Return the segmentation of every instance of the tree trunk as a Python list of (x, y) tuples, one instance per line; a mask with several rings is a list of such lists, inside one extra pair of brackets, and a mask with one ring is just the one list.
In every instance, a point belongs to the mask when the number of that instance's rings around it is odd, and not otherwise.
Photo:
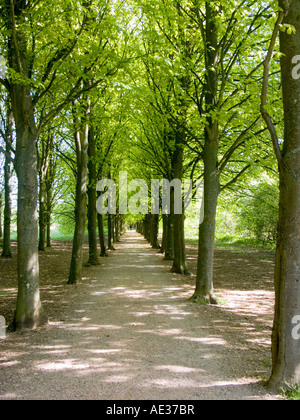
[(40, 202), (39, 211), (39, 251), (45, 251), (46, 245), (46, 238), (48, 215), (47, 204), (47, 191), (49, 187), (51, 189), (52, 184), (51, 180), (48, 179), (50, 174), (51, 156), (53, 148), (54, 140), (53, 133), (49, 130), (47, 137), (41, 137), (41, 152), (39, 168), (39, 204)]
[(88, 163), (89, 182), (88, 191), (88, 222), (89, 244), (89, 258), (88, 265), (92, 265), (96, 266), (99, 265), (98, 253), (97, 240), (97, 211), (96, 207), (97, 199), (97, 193), (96, 189), (97, 181), (96, 151), (94, 127), (92, 125), (89, 130), (88, 153), (89, 158)]
[[(275, 317), (272, 338), (273, 369), (269, 387), (275, 390), (292, 386), (300, 385), (300, 337), (299, 333), (300, 313), (300, 180), (300, 138), (299, 134), (300, 126), (300, 86), (299, 81), (294, 74), (294, 57), (299, 54), (300, 36), (300, 1), (291, 1), (288, 15), (284, 23), (292, 25), (296, 28), (296, 34), (280, 33), (282, 58), (282, 77), (285, 123), (284, 143), (280, 165), (280, 215), (278, 227), (275, 284), (276, 298)], [(284, 2), (280, 1), (280, 6), (284, 11)]]
[(100, 256), (103, 257), (107, 257), (108, 255), (106, 250), (105, 239), (104, 230), (103, 215), (99, 214), (98, 215), (98, 227), (100, 246), (101, 252)]
[(42, 169), (40, 175), (39, 196), (39, 204), (40, 202), (39, 211), (39, 251), (45, 251), (46, 236), (47, 216), (45, 199), (46, 201), (46, 194), (45, 179), (43, 174), (42, 173)]
[(153, 215), (155, 214), (151, 215), (151, 232), (152, 230), (151, 237), (151, 244), (153, 249), (160, 249), (160, 246), (158, 238), (159, 232), (159, 215)]
[[(173, 261), (174, 259), (174, 232), (173, 217), (172, 213), (167, 216), (167, 232), (166, 245), (165, 258), (163, 258), (167, 261)], [(173, 202), (174, 200), (174, 194), (171, 190), (171, 202), (173, 196)]]
[(2, 205), (3, 201), (2, 193), (0, 190), (0, 238), (4, 237), (3, 236), (2, 221), (2, 209), (3, 203)]
[[(37, 193), (38, 189), (37, 153), (35, 127), (31, 118), (31, 127), (25, 119), (22, 125), (16, 118), (17, 134), (16, 161), (16, 167), (19, 184), (18, 191), (18, 290), (17, 305), (14, 322), (13, 323), (14, 329), (33, 328), (42, 325), (48, 321), (43, 311), (40, 299), (39, 284), (38, 234), (38, 216), (37, 207), (38, 197)], [(30, 115), (29, 106), (27, 115)]]
[(218, 57), (218, 34), (216, 20), (216, 12), (212, 7), (211, 3), (206, 2), (206, 69), (207, 73), (206, 77), (205, 98), (207, 119), (207, 127), (205, 130), (205, 142), (203, 155), (204, 165), (204, 220), (199, 229), (199, 245), (198, 266), (195, 293), (193, 299), (200, 303), (204, 303), (217, 304), (213, 288), (213, 270), (215, 239), (215, 230), (217, 207), (220, 188), (220, 172), (218, 166), (219, 128), (217, 120), (213, 120), (210, 114), (217, 106), (218, 83), (218, 74), (216, 70), (216, 66)]
[(108, 217), (108, 250), (113, 251), (115, 251), (115, 249), (113, 245), (113, 216), (109, 214)]
[(7, 112), (6, 125), (6, 136), (5, 140), (6, 144), (6, 152), (4, 172), (4, 193), (5, 197), (4, 218), (3, 244), (2, 258), (12, 258), (11, 245), (11, 180), (12, 174), (10, 156), (11, 152), (10, 148), (12, 144), (13, 120), (13, 116), (11, 111), (8, 106)]
[(47, 215), (46, 219), (47, 229), (46, 236), (47, 244), (47, 248), (51, 248), (52, 244), (51, 243), (51, 224), (52, 204), (52, 183), (47, 187), (46, 196)]
[[(37, 133), (34, 116), (34, 108), (28, 86), (16, 84), (12, 82), (10, 90), (11, 94), (12, 106), (16, 129), (16, 150), (15, 163), (18, 180), (18, 220), (17, 224), (18, 244), (18, 292), (16, 310), (11, 329), (35, 328), (47, 322), (47, 318), (43, 311), (40, 298), (39, 279), (38, 234), (38, 211), (37, 207), (38, 197), (38, 182), (37, 149), (36, 145)], [(20, 73), (22, 77), (29, 78), (26, 34), (22, 28), (25, 18), (24, 7), (28, 7), (24, 2), (16, 4), (6, 2), (6, 15), (12, 18), (7, 20), (7, 28), (10, 32), (7, 45), (9, 65), (16, 73)]]
[(167, 215), (163, 215), (162, 217), (163, 223), (163, 228), (162, 243), (160, 253), (164, 255), (167, 247), (167, 235), (168, 221), (168, 217)]
[(82, 279), (83, 251), (86, 223), (87, 190), (88, 162), (88, 135), (89, 129), (87, 121), (87, 114), (82, 119), (81, 127), (79, 128), (77, 119), (74, 115), (75, 127), (75, 135), (77, 158), (77, 182), (76, 189), (75, 212), (75, 229), (73, 243), (72, 255), (70, 271), (68, 284), (71, 285), (75, 284)]
[(213, 268), (214, 258), (216, 217), (219, 191), (220, 186), (219, 173), (217, 169), (218, 145), (207, 139), (206, 141), (204, 153), (205, 170), (204, 179), (204, 219), (199, 230), (199, 247), (196, 286), (195, 293), (193, 299), (199, 303), (205, 303), (216, 304), (217, 302), (214, 294), (213, 281)]
[[(184, 205), (182, 205), (182, 214), (173, 214), (174, 238), (174, 261), (172, 269), (172, 272), (180, 274), (189, 274), (187, 263), (186, 254), (185, 234), (184, 227)], [(182, 182), (183, 174), (183, 138), (184, 134), (179, 129), (176, 134), (176, 139), (175, 150), (172, 164), (174, 179), (178, 179)], [(176, 207), (174, 205), (173, 209)]]

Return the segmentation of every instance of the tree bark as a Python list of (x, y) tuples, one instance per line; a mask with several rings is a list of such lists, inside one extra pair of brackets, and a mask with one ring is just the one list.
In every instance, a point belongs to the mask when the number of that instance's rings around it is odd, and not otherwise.
[(89, 244), (89, 258), (88, 265), (92, 265), (96, 266), (99, 265), (98, 253), (97, 240), (97, 223), (98, 225), (96, 204), (97, 202), (97, 193), (96, 189), (97, 181), (96, 149), (94, 128), (92, 124), (89, 130), (88, 149), (88, 171), (89, 175), (88, 198), (88, 222)]
[(151, 244), (153, 249), (160, 249), (160, 246), (158, 238), (159, 232), (159, 215), (153, 215), (155, 214), (151, 215), (151, 232), (152, 230), (151, 237)]
[(2, 258), (12, 258), (11, 245), (11, 181), (12, 173), (10, 156), (11, 154), (12, 139), (13, 127), (13, 117), (12, 112), (9, 104), (7, 109), (6, 128), (5, 138), (6, 146), (6, 153), (4, 171), (4, 199), (5, 203), (4, 210), (4, 217), (3, 240), (3, 245)]
[[(273, 369), (270, 381), (270, 387), (275, 390), (293, 386), (300, 385), (300, 339), (299, 335), (300, 311), (300, 178), (300, 94), (299, 80), (294, 76), (294, 57), (299, 54), (300, 36), (300, 4), (297, 0), (290, 2), (289, 11), (284, 23), (292, 25), (296, 28), (296, 33), (291, 35), (284, 33), (280, 34), (282, 58), (281, 64), (285, 122), (284, 144), (280, 161), (280, 214), (278, 228), (275, 282), (276, 299), (274, 324), (272, 338)], [(279, 1), (280, 7), (285, 10), (285, 2)]]
[(47, 248), (51, 248), (52, 244), (51, 243), (51, 218), (52, 214), (53, 198), (53, 186), (55, 174), (55, 164), (52, 158), (50, 164), (48, 171), (46, 186), (46, 220), (47, 230), (46, 234), (47, 244)]
[[(38, 211), (37, 207), (38, 197), (38, 182), (37, 149), (36, 145), (37, 133), (34, 116), (34, 108), (29, 87), (19, 84), (11, 83), (10, 94), (11, 92), (12, 107), (16, 128), (16, 149), (15, 164), (18, 181), (18, 220), (17, 224), (18, 238), (18, 292), (16, 310), (11, 329), (18, 330), (26, 328), (33, 328), (47, 323), (47, 318), (43, 310), (40, 298), (39, 281), (38, 234)], [(16, 4), (6, 2), (6, 12), (8, 17), (7, 26), (10, 32), (7, 44), (9, 61), (9, 67), (27, 79), (29, 75), (28, 67), (27, 41), (26, 35), (22, 28), (24, 21), (24, 2)]]
[(162, 217), (163, 223), (163, 228), (162, 243), (160, 252), (161, 254), (165, 254), (166, 249), (167, 245), (167, 237), (168, 219), (167, 221), (168, 216), (167, 215), (163, 215)]
[(104, 230), (103, 215), (99, 214), (98, 215), (98, 227), (100, 246), (101, 251), (100, 256), (103, 257), (107, 257), (108, 255), (106, 250), (105, 239)]
[(115, 251), (115, 249), (113, 245), (113, 231), (114, 227), (113, 226), (113, 215), (108, 214), (108, 250), (113, 251)]
[(205, 99), (207, 119), (207, 127), (205, 130), (205, 141), (203, 154), (204, 166), (204, 220), (199, 229), (199, 246), (198, 265), (196, 283), (196, 289), (192, 300), (202, 303), (216, 304), (217, 302), (214, 294), (213, 283), (213, 270), (215, 239), (215, 229), (218, 198), (220, 187), (220, 173), (218, 165), (219, 133), (218, 121), (212, 119), (209, 113), (215, 109), (217, 105), (218, 83), (218, 75), (216, 67), (218, 58), (218, 28), (216, 22), (216, 11), (213, 10), (211, 3), (206, 2), (206, 72)]
[[(185, 232), (184, 229), (184, 205), (182, 202), (182, 214), (173, 214), (174, 244), (174, 261), (172, 269), (173, 273), (184, 274), (189, 274), (186, 256)], [(183, 174), (183, 159), (184, 149), (182, 136), (184, 135), (179, 128), (176, 134), (175, 150), (172, 164), (174, 179), (178, 179), (182, 182)], [(182, 200), (183, 203), (183, 197)]]
[[(167, 232), (166, 245), (165, 258), (163, 258), (167, 261), (173, 261), (174, 259), (174, 231), (173, 216), (174, 215), (171, 214), (167, 215), (167, 229), (166, 234)], [(171, 202), (174, 201), (174, 192), (171, 191)]]
[(45, 251), (46, 245), (46, 240), (47, 226), (49, 217), (47, 208), (49, 203), (47, 201), (48, 189), (51, 189), (52, 183), (49, 177), (51, 170), (50, 171), (51, 160), (51, 156), (53, 149), (54, 139), (53, 134), (50, 130), (46, 138), (42, 136), (41, 139), (41, 154), (39, 157), (39, 205), (39, 251)]
[(46, 209), (46, 202), (45, 204), (46, 194), (45, 179), (43, 174), (40, 173), (39, 194), (39, 247), (39, 251), (45, 251), (46, 235), (47, 218)]
[(215, 249), (215, 233), (216, 217), (219, 191), (220, 187), (220, 176), (217, 168), (218, 148), (218, 142), (213, 142), (207, 138), (204, 151), (204, 160), (205, 164), (204, 177), (204, 219), (199, 229), (199, 242), (198, 259), (196, 285), (195, 293), (193, 299), (199, 303), (217, 304), (217, 301), (214, 294), (213, 279), (214, 247)]
[(74, 116), (76, 150), (77, 156), (77, 182), (76, 189), (75, 212), (75, 229), (73, 243), (72, 255), (70, 271), (68, 284), (71, 285), (75, 284), (82, 279), (83, 252), (86, 224), (87, 189), (88, 165), (88, 132), (89, 134), (88, 117), (89, 110), (87, 106), (86, 113), (82, 118), (81, 123), (80, 124), (76, 116)]

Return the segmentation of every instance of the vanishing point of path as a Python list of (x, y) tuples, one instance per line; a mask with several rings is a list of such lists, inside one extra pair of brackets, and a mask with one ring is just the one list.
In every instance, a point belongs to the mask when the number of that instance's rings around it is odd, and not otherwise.
[(168, 266), (146, 242), (140, 235), (130, 232), (123, 237), (115, 252), (98, 267), (92, 269), (93, 275), (79, 285), (68, 302), (62, 302), (62, 316), (59, 321), (51, 320), (50, 325), (37, 331), (11, 335), (0, 342), (0, 399), (87, 399), (110, 400), (151, 400), (248, 399), (271, 399), (276, 397), (268, 395), (258, 380), (244, 377), (241, 365), (241, 351), (226, 342), (224, 336), (215, 330), (212, 321), (212, 315), (205, 317), (212, 309), (199, 307), (187, 301), (191, 292), (184, 283), (183, 277), (171, 274)]

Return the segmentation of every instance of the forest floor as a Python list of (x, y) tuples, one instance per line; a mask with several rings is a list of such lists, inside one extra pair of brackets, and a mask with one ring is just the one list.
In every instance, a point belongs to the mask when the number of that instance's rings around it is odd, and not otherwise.
[[(198, 306), (189, 301), (194, 289), (195, 278), (170, 274), (170, 265), (134, 231), (125, 235), (108, 258), (104, 259), (101, 266), (84, 268), (84, 279), (76, 286), (66, 286), (71, 250), (70, 242), (54, 242), (53, 248), (41, 254), (41, 294), (44, 307), (49, 317), (49, 325), (34, 331), (8, 335), (0, 341), (0, 399), (59, 400), (63, 399), (132, 400), (240, 400), (247, 399), (271, 400), (282, 398), (267, 392), (262, 383), (270, 376), (271, 364), (270, 343), (274, 301), (273, 283), (274, 257), (273, 252), (233, 249), (217, 249), (215, 264), (216, 292), (222, 303), (217, 306)], [(16, 297), (16, 258), (9, 261), (0, 260), (0, 314), (10, 321), (13, 315)], [(188, 244), (188, 257), (191, 270), (195, 274), (197, 253), (196, 245)]]

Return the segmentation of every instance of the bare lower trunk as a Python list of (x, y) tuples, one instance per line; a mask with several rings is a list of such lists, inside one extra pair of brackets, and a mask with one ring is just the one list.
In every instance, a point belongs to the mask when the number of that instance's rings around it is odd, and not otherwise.
[(47, 190), (47, 233), (46, 231), (47, 239), (47, 248), (51, 248), (51, 223), (52, 205), (52, 195), (51, 190)]
[(184, 214), (182, 215), (174, 215), (174, 262), (173, 266), (172, 271), (179, 274), (183, 274), (187, 275), (189, 272), (187, 264), (186, 253), (185, 235), (184, 228)]
[(98, 214), (98, 227), (100, 246), (101, 252), (100, 256), (102, 257), (106, 257), (107, 255), (105, 241), (104, 229), (103, 216), (100, 214)]
[(151, 215), (151, 245), (153, 249), (160, 249), (160, 246), (158, 238), (159, 232), (159, 215), (153, 215), (155, 214)]
[[(290, 8), (285, 23), (292, 25), (296, 28), (296, 33), (291, 35), (281, 32), (282, 72), (283, 96), (284, 101), (285, 125), (284, 143), (280, 165), (280, 213), (278, 229), (275, 283), (276, 299), (274, 324), (272, 338), (273, 371), (270, 381), (270, 387), (275, 390), (292, 386), (300, 385), (300, 292), (300, 165), (300, 104), (299, 100), (300, 90), (299, 79), (292, 77), (294, 69), (294, 56), (299, 54), (300, 34), (300, 4), (297, 0), (290, 3)], [(280, 0), (279, 5), (284, 11), (284, 2)]]
[(167, 233), (168, 224), (167, 215), (163, 215), (163, 228), (162, 243), (160, 252), (161, 254), (165, 254), (166, 249)]
[(94, 128), (91, 126), (89, 133), (89, 140), (88, 153), (89, 157), (88, 166), (89, 177), (88, 198), (88, 222), (89, 244), (89, 258), (88, 265), (99, 265), (98, 253), (97, 240), (97, 208), (96, 210), (97, 194), (96, 188), (97, 182), (96, 153), (95, 137), (94, 132)]
[(215, 240), (215, 233), (216, 217), (219, 189), (219, 178), (214, 165), (214, 171), (212, 171), (207, 168), (207, 175), (205, 176), (204, 197), (204, 202), (205, 214), (203, 223), (200, 225), (199, 234), (199, 247), (197, 273), (195, 293), (193, 299), (200, 303), (216, 304), (217, 302), (214, 292), (213, 279), (214, 256)]
[[(184, 206), (182, 203), (182, 214), (173, 214), (174, 243), (174, 260), (173, 264), (172, 271), (179, 274), (189, 274), (187, 263), (186, 254), (185, 234), (184, 227)], [(176, 134), (176, 148), (174, 153), (172, 165), (173, 169), (174, 178), (182, 181), (183, 173), (183, 144), (184, 132), (183, 134), (179, 128)], [(181, 198), (183, 202), (183, 198), (181, 197)], [(174, 205), (173, 209), (176, 207)]]
[(75, 284), (82, 279), (83, 254), (84, 238), (85, 240), (86, 219), (87, 193), (87, 180), (88, 172), (87, 174), (88, 162), (88, 125), (86, 121), (82, 125), (79, 133), (76, 129), (77, 160), (77, 183), (76, 190), (75, 213), (75, 229), (73, 243), (72, 255), (70, 271), (68, 284)]
[(45, 201), (46, 197), (45, 184), (45, 180), (43, 176), (41, 174), (40, 178), (39, 193), (39, 201), (40, 205), (39, 210), (39, 251), (45, 251), (46, 237), (47, 216), (46, 209), (46, 205)]
[(108, 217), (108, 250), (114, 251), (115, 249), (113, 245), (113, 226), (113, 216), (109, 214)]
[[(166, 243), (165, 260), (168, 261), (173, 261), (174, 259), (174, 232), (173, 215), (171, 214), (167, 216), (167, 234)], [(172, 191), (171, 193), (171, 200), (172, 198)]]
[(6, 133), (6, 152), (4, 172), (4, 199), (5, 203), (4, 212), (4, 218), (3, 241), (3, 245), (2, 258), (12, 258), (11, 245), (11, 180), (12, 174), (10, 156), (11, 153), (10, 148), (12, 144), (12, 114), (9, 108), (7, 112)]
[(25, 125), (21, 128), (17, 129), (17, 154), (16, 165), (18, 180), (18, 293), (15, 317), (13, 324), (15, 329), (32, 328), (42, 325), (48, 321), (43, 311), (40, 299), (39, 284), (38, 232), (38, 219), (37, 204), (38, 200), (37, 191), (38, 187), (37, 182), (38, 175), (37, 168), (37, 161), (36, 138), (31, 128)]
[(213, 271), (215, 240), (216, 217), (219, 191), (220, 189), (220, 173), (218, 165), (219, 137), (219, 125), (217, 119), (213, 120), (210, 114), (217, 108), (218, 82), (218, 74), (215, 69), (215, 65), (218, 59), (218, 36), (217, 13), (210, 2), (206, 2), (206, 47), (207, 51), (206, 70), (205, 101), (207, 117), (207, 127), (205, 130), (205, 141), (203, 154), (204, 168), (204, 220), (199, 229), (199, 249), (196, 288), (193, 299), (200, 303), (216, 304), (217, 302), (214, 294), (213, 279)]

